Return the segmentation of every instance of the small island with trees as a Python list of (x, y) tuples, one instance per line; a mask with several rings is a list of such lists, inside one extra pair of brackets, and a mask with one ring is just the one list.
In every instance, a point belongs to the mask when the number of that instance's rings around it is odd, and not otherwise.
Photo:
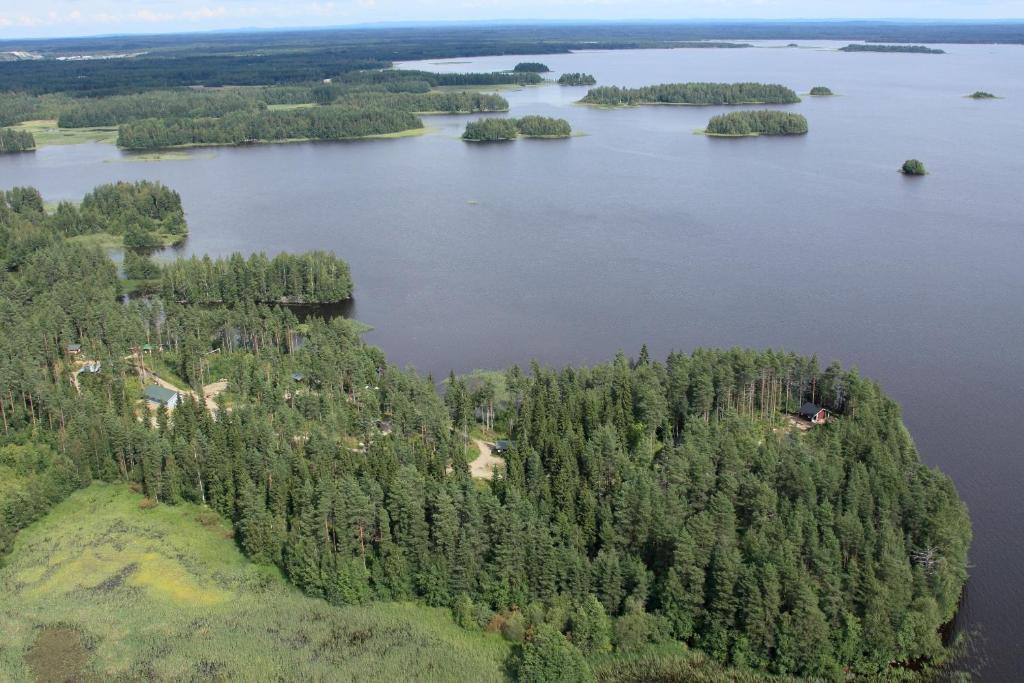
[(537, 62), (521, 62), (516, 65), (513, 70), (514, 73), (546, 73), (550, 72), (550, 68), (545, 64)]
[(591, 86), (596, 84), (596, 79), (593, 75), (584, 73), (573, 72), (571, 73), (563, 73), (557, 81), (559, 85), (570, 86)]
[(924, 165), (920, 160), (914, 159), (909, 159), (903, 163), (900, 171), (903, 175), (912, 176), (921, 176), (928, 175)]
[(815, 86), (809, 91), (809, 95), (814, 96), (832, 96), (834, 95), (833, 91), (829, 88), (824, 86)]
[(808, 132), (807, 119), (802, 115), (793, 113), (767, 110), (733, 112), (712, 117), (704, 131), (705, 135), (716, 137), (740, 137), (766, 135), (802, 135)]
[(462, 139), (471, 142), (499, 142), (515, 140), (520, 137), (548, 139), (555, 139), (571, 137), (572, 131), (570, 124), (564, 119), (531, 115), (518, 118), (495, 118), (483, 119), (467, 123)]
[(919, 45), (893, 45), (865, 43), (867, 44), (850, 44), (839, 49), (839, 51), (846, 52), (874, 52), (897, 53), (934, 54), (945, 54), (945, 50)]
[(978, 100), (989, 99), (998, 99), (996, 95), (986, 91), (980, 91), (975, 91), (975, 92), (968, 96), (969, 98)]
[(0, 154), (33, 151), (36, 149), (36, 142), (31, 132), (9, 128), (0, 128)]
[(769, 104), (788, 104), (797, 103), (801, 100), (792, 89), (778, 84), (689, 82), (683, 83), (662, 84), (637, 88), (626, 88), (614, 86), (604, 86), (591, 89), (579, 103), (609, 107), (616, 107), (659, 104), (707, 106), (714, 105)]

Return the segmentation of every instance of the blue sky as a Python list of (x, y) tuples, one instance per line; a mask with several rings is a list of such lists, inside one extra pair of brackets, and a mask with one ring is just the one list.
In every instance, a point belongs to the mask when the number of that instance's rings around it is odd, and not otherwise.
[(524, 19), (572, 19), (605, 20), (649, 18), (660, 19), (916, 18), (976, 19), (1024, 18), (1024, 0), (283, 0), (0, 0), (0, 38), (118, 33), (197, 31), (249, 27), (333, 26), (356, 23), (407, 21)]

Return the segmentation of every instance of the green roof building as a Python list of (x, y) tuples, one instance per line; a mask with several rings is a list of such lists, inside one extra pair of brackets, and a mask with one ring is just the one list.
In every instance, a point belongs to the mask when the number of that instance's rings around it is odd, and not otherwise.
[(181, 394), (158, 385), (153, 384), (145, 386), (143, 392), (145, 400), (154, 403), (165, 406), (171, 410), (178, 404)]

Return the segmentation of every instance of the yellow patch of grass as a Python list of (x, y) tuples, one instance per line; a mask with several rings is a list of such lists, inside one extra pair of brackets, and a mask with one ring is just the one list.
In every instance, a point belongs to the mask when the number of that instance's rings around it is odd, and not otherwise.
[(200, 587), (179, 563), (168, 559), (155, 552), (149, 552), (140, 557), (139, 568), (128, 581), (129, 584), (146, 588), (155, 596), (175, 602), (193, 605), (213, 605), (223, 602), (229, 598), (231, 594), (226, 591)]
[(59, 128), (55, 119), (26, 121), (11, 128), (32, 133), (38, 146), (78, 144), (93, 142), (115, 144), (118, 132), (116, 127), (74, 128)]

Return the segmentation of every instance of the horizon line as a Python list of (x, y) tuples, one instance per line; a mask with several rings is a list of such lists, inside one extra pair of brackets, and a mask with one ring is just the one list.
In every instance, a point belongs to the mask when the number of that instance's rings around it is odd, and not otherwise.
[(371, 22), (358, 22), (324, 25), (302, 25), (273, 27), (247, 26), (208, 29), (151, 31), (118, 31), (106, 33), (41, 36), (27, 36), (19, 38), (0, 38), (0, 44), (34, 41), (49, 41), (133, 37), (158, 37), (223, 34), (306, 32), (352, 30), (370, 30), (390, 28), (421, 28), (445, 26), (508, 26), (573, 25), (582, 26), (594, 24), (622, 25), (749, 24), (876, 23), (904, 24), (987, 25), (1024, 24), (1024, 17), (1009, 17), (995, 19), (885, 17), (863, 18), (842, 17), (796, 18), (693, 18), (662, 19), (637, 17), (612, 19), (463, 19), (441, 20), (391, 20)]

